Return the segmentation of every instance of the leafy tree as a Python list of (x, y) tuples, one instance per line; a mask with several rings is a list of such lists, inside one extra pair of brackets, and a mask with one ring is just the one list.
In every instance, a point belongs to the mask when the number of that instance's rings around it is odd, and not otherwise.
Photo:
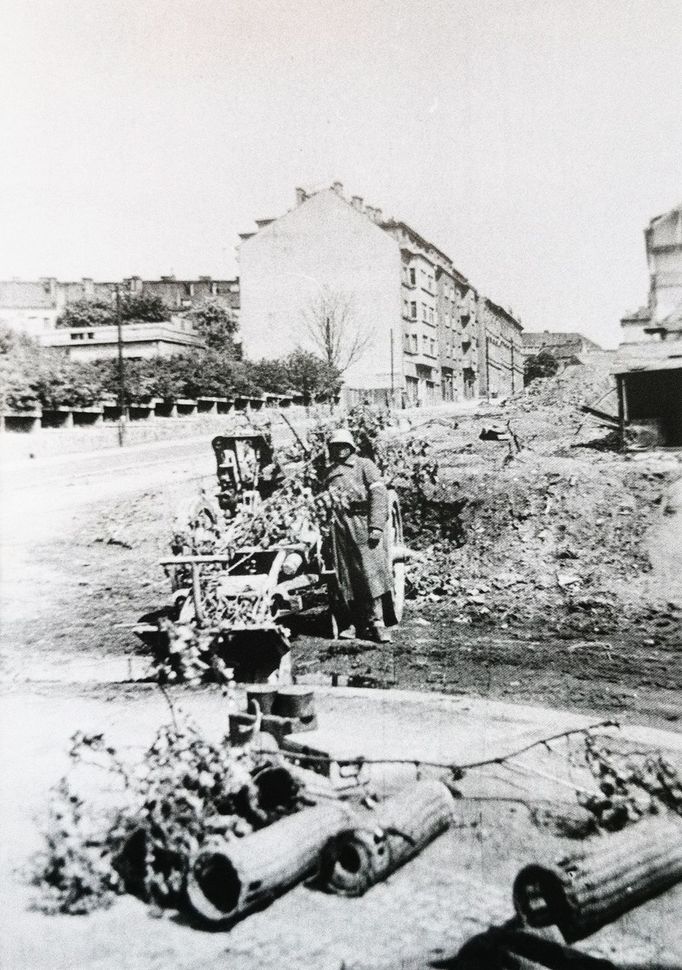
[(18, 411), (29, 410), (35, 401), (36, 397), (31, 378), (38, 366), (40, 349), (36, 342), (24, 334), (17, 333), (5, 325), (0, 325), (0, 412), (7, 408)]
[(527, 357), (524, 364), (524, 385), (529, 385), (534, 379), (550, 377), (556, 374), (559, 369), (560, 364), (553, 354), (549, 350), (543, 349), (537, 354)]
[[(138, 294), (122, 294), (120, 302), (121, 306), (121, 316), (123, 322), (135, 321), (142, 322), (160, 322), (169, 319), (171, 311), (159, 296), (142, 293)], [(111, 305), (115, 316), (115, 300)]]
[(187, 315), (193, 321), (197, 330), (209, 349), (228, 352), (233, 356), (237, 356), (237, 349), (233, 340), (239, 326), (230, 310), (217, 301), (207, 299)]
[(256, 386), (273, 393), (280, 393), (288, 390), (292, 386), (285, 358), (269, 360), (265, 359), (248, 365), (250, 377)]
[[(67, 305), (57, 321), (57, 327), (63, 328), (110, 326), (116, 324), (116, 303), (113, 295), (109, 298), (83, 298)], [(170, 310), (164, 303), (160, 296), (141, 294), (122, 294), (120, 299), (121, 319), (124, 324), (132, 321), (143, 322), (160, 322), (169, 318)]]
[(113, 303), (105, 299), (93, 299), (83, 298), (67, 305), (57, 321), (56, 326), (60, 328), (91, 327), (111, 325), (115, 323), (115, 311)]
[(340, 386), (340, 373), (325, 360), (310, 352), (297, 347), (283, 362), (288, 380), (286, 389), (292, 389), (300, 391), (307, 398), (313, 400), (318, 397), (337, 393)]

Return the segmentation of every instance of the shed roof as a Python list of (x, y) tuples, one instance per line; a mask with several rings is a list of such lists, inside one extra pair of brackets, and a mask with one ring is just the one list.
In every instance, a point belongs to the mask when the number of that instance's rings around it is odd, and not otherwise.
[(682, 369), (682, 341), (668, 341), (655, 342), (648, 343), (625, 345), (619, 348), (612, 370), (614, 374), (624, 374), (638, 372)]

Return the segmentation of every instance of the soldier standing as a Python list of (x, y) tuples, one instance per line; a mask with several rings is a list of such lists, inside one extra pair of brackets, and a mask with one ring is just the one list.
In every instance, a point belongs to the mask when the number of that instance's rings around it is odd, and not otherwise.
[(331, 539), (344, 629), (339, 636), (348, 640), (365, 631), (377, 642), (391, 643), (391, 636), (384, 624), (382, 597), (392, 591), (393, 579), (389, 558), (388, 497), (386, 486), (375, 463), (357, 454), (357, 448), (349, 430), (341, 429), (333, 434), (328, 444), (332, 464), (325, 480), (325, 487), (332, 496)]

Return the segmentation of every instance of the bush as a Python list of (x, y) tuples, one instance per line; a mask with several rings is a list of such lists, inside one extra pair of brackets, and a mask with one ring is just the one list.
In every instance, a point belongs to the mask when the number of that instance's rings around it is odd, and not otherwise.
[(550, 351), (542, 349), (538, 354), (526, 358), (524, 365), (524, 385), (529, 385), (534, 379), (551, 377), (555, 375), (559, 369), (560, 363)]

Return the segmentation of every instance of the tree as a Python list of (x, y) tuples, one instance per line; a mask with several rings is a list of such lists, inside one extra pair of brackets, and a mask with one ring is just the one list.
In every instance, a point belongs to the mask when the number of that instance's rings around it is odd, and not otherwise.
[(352, 297), (338, 290), (324, 287), (302, 312), (303, 330), (328, 368), (339, 377), (369, 349), (373, 339), (373, 332), (363, 331), (358, 323)]
[(273, 393), (279, 393), (288, 390), (292, 387), (285, 359), (281, 358), (271, 360), (265, 359), (247, 365), (250, 376), (255, 385)]
[(187, 315), (194, 323), (198, 333), (210, 349), (230, 352), (232, 356), (237, 356), (237, 351), (233, 340), (239, 326), (230, 310), (217, 301), (213, 300), (206, 300)]
[(297, 390), (311, 400), (323, 395), (334, 395), (338, 392), (340, 385), (340, 374), (324, 360), (309, 351), (298, 348), (282, 361), (287, 378), (287, 389)]
[[(62, 328), (110, 326), (117, 323), (115, 298), (112, 292), (111, 298), (83, 298), (67, 305), (57, 321), (57, 327)], [(169, 319), (171, 311), (159, 296), (144, 294), (131, 294), (127, 293), (120, 296), (121, 323), (136, 322), (160, 322)]]
[[(160, 296), (141, 293), (137, 294), (122, 294), (120, 299), (121, 311), (122, 322), (134, 321), (143, 322), (161, 322), (169, 319), (171, 312)], [(115, 301), (112, 300), (111, 306), (115, 321)]]
[(555, 375), (559, 369), (560, 364), (552, 353), (548, 350), (542, 349), (538, 354), (527, 357), (524, 364), (524, 385), (528, 385), (534, 380), (540, 378), (547, 378)]
[(60, 328), (88, 327), (107, 326), (115, 323), (115, 308), (111, 301), (104, 299), (93, 299), (83, 298), (67, 305), (57, 321), (56, 326)]

